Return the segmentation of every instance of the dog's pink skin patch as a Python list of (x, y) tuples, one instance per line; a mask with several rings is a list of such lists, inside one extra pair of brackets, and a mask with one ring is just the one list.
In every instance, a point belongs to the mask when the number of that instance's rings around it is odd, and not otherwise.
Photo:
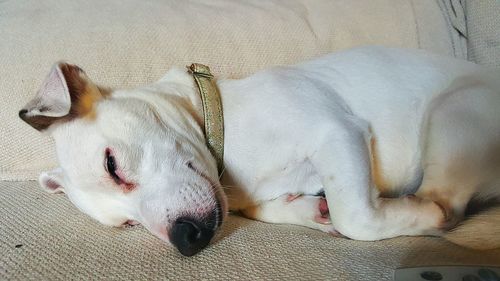
[(136, 185), (132, 183), (124, 182), (120, 185), (120, 186), (125, 193), (127, 193), (133, 191), (136, 187)]
[[(327, 202), (325, 198), (323, 197), (319, 197), (319, 201), (318, 206), (319, 214), (314, 217), (314, 221), (318, 223), (327, 225), (331, 224), (331, 222), (329, 214), (329, 210)], [(302, 196), (302, 194), (288, 194), (285, 200), (288, 204), (289, 203), (293, 201)]]
[(286, 202), (288, 203), (293, 201), (303, 195), (301, 194), (289, 194), (288, 196), (287, 194)]
[(315, 222), (317, 222), (321, 224), (331, 224), (331, 222), (329, 214), (329, 210), (327, 202), (325, 198), (321, 197), (319, 200), (318, 207), (319, 211), (319, 215), (318, 215), (314, 218)]
[(319, 206), (319, 210), (322, 217), (330, 216), (329, 215), (329, 209), (327, 201), (325, 198), (320, 198)]
[(331, 231), (328, 233), (334, 237), (342, 238), (346, 238), (349, 239), (349, 238), (343, 235), (339, 232), (335, 230)]
[(50, 179), (46, 181), (46, 185), (49, 189), (53, 190), (57, 190), (55, 189), (60, 188), (60, 185), (56, 182)]

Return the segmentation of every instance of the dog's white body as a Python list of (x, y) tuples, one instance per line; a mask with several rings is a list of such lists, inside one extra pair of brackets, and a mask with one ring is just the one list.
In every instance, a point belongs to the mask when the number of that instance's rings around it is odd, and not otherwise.
[[(224, 174), (221, 179), (230, 209), (239, 210), (250, 217), (269, 222), (299, 224), (329, 232), (338, 232), (353, 239), (374, 240), (404, 235), (439, 235), (462, 219), (467, 205), (472, 198), (481, 199), (498, 198), (500, 193), (500, 100), (499, 73), (484, 70), (472, 63), (411, 50), (365, 47), (333, 54), (295, 66), (272, 68), (240, 80), (219, 80), (218, 85), (223, 103), (225, 134)], [(79, 208), (105, 224), (119, 225), (128, 220), (140, 222), (162, 239), (168, 240), (169, 225), (178, 215), (207, 213), (218, 203), (225, 210), (228, 206), (217, 182), (216, 164), (204, 145), (201, 102), (193, 78), (184, 70), (172, 69), (159, 82), (133, 90), (111, 92), (94, 99), (91, 112), (70, 120), (49, 128), (56, 141), (61, 169), (41, 176), (42, 187), (55, 182), (49, 189), (64, 190)], [(106, 174), (102, 167), (103, 151), (112, 145), (134, 186), (131, 191), (112, 187), (115, 183), (101, 180)], [(46, 99), (42, 93), (26, 107), (27, 120), (40, 116), (37, 106), (55, 103)], [(318, 220), (321, 198), (315, 195), (323, 190), (329, 205), (330, 221)], [(450, 236), (455, 242), (481, 248), (486, 247), (484, 242), (463, 241)], [(177, 164), (195, 160), (195, 175)], [(500, 221), (498, 208), (489, 214), (493, 223)], [(174, 184), (186, 184), (183, 197)], [(69, 112), (67, 108), (52, 116), (60, 117)], [(289, 199), (290, 194), (304, 195)]]

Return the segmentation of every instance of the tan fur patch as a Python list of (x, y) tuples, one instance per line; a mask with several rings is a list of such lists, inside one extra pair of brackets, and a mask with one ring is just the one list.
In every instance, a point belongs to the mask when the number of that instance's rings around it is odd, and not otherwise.
[(95, 102), (102, 98), (98, 88), (90, 81), (82, 70), (77, 66), (66, 64), (61, 64), (60, 68), (65, 78), (71, 99), (71, 109), (68, 115), (72, 118), (88, 116), (92, 117), (96, 113), (93, 113)]
[(371, 164), (372, 178), (377, 188), (380, 192), (383, 197), (386, 194), (390, 194), (392, 191), (391, 187), (385, 177), (381, 168), (380, 158), (379, 157), (376, 145), (376, 141), (375, 137), (372, 137), (370, 141), (371, 159)]
[(240, 210), (240, 211), (244, 217), (251, 219), (256, 219), (259, 217), (260, 207), (261, 206), (253, 206), (251, 207), (246, 208), (242, 210)]
[(94, 119), (96, 115), (95, 110), (95, 105), (98, 101), (102, 99), (103, 97), (100, 92), (99, 89), (92, 84), (87, 84), (83, 93), (81, 94), (79, 99), (77, 103), (73, 105), (74, 111), (78, 117), (84, 117), (90, 119)]

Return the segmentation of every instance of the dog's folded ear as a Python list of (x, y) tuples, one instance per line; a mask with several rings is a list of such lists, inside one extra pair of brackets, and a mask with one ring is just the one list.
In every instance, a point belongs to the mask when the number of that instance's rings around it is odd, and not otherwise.
[(50, 171), (44, 172), (41, 173), (39, 177), (39, 183), (43, 189), (50, 193), (64, 193), (63, 173), (60, 167), (55, 169)]
[(68, 121), (74, 118), (84, 116), (92, 113), (95, 101), (99, 100), (102, 96), (100, 89), (94, 84), (78, 66), (62, 62), (60, 62), (54, 65), (34, 99), (27, 103), (25, 107), (19, 111), (19, 117), (37, 130), (42, 130), (46, 129), (53, 124)]

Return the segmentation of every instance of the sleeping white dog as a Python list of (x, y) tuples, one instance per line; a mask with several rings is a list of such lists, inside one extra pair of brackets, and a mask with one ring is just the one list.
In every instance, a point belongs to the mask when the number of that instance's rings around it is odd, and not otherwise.
[(79, 209), (104, 224), (115, 226), (140, 223), (162, 240), (173, 243), (183, 255), (193, 255), (205, 247), (220, 226), (228, 210), (241, 211), (245, 216), (266, 222), (296, 224), (360, 240), (378, 240), (404, 235), (431, 235), (442, 236), (460, 245), (482, 249), (500, 247), (500, 208), (495, 206), (469, 218), (465, 216), (471, 202), (480, 207), (500, 198), (500, 72), (484, 69), (472, 63), (417, 51), (377, 47), (362, 47), (329, 55), (294, 66), (271, 68), (240, 80), (220, 80), (216, 82), (222, 102), (224, 123), (224, 172), (219, 180), (216, 160), (206, 145), (203, 106), (197, 84), (190, 73), (180, 68), (173, 68), (156, 83), (131, 90), (112, 90), (95, 85), (79, 67), (64, 62), (55, 65), (37, 95), (18, 115), (37, 130), (49, 132), (55, 140), (60, 168), (40, 174), (40, 185), (51, 192), (64, 192)]

